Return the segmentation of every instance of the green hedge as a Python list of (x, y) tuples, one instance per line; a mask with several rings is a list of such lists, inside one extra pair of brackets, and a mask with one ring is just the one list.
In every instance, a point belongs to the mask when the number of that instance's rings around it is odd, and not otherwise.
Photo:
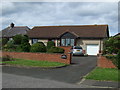
[(44, 44), (41, 42), (40, 42), (33, 44), (31, 47), (30, 53), (31, 52), (46, 52), (46, 48)]
[(115, 66), (119, 69), (120, 69), (120, 50), (117, 55), (113, 55), (111, 54), (105, 55), (105, 57), (112, 61)]
[(49, 48), (47, 52), (50, 53), (64, 53), (64, 49), (62, 48), (56, 47), (54, 46), (50, 48), (50, 50)]
[(48, 41), (47, 44), (47, 49), (49, 49), (54, 46), (55, 46), (55, 43), (52, 41)]

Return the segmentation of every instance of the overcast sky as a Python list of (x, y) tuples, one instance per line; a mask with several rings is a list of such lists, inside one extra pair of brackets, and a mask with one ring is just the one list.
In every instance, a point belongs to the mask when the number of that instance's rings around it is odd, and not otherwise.
[(118, 3), (116, 2), (105, 2), (101, 3), (95, 2), (58, 2), (25, 2), (3, 2), (2, 5), (2, 16), (0, 16), (0, 19), (2, 19), (2, 29), (6, 28), (11, 22), (15, 23), (16, 26), (27, 26), (31, 28), (34, 26), (38, 26), (55, 25), (86, 25), (103, 24), (108, 24), (109, 26), (110, 31), (110, 35), (116, 35), (114, 34), (118, 33)]

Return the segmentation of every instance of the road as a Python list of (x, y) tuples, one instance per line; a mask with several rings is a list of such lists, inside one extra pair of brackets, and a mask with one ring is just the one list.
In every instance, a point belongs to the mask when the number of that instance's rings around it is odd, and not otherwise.
[(67, 87), (74, 87), (78, 88), (83, 87), (89, 87), (87, 86), (81, 85), (77, 85), (77, 83), (79, 83), (83, 77), (85, 75), (95, 68), (96, 66), (97, 57), (89, 56), (87, 57), (73, 57), (72, 60), (72, 65), (66, 67), (54, 69), (48, 69), (32, 68), (23, 68), (13, 67), (3, 66), (2, 71), (3, 69), (3, 87), (32, 87), (32, 88), (36, 87), (40, 88), (39, 87), (43, 88), (41, 87), (47, 88), (47, 87), (51, 88), (62, 87), (62, 88)]

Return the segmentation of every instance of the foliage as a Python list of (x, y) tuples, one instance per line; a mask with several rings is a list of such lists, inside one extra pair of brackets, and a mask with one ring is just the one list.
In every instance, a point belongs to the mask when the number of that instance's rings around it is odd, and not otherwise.
[(120, 69), (120, 49), (116, 57), (112, 57), (111, 59), (114, 65), (119, 69)]
[(46, 52), (46, 48), (44, 44), (41, 42), (40, 42), (33, 44), (31, 47), (30, 53), (31, 52)]
[(2, 38), (2, 45), (3, 47), (6, 43), (7, 45), (8, 39), (7, 38)]
[(48, 41), (47, 44), (47, 49), (49, 49), (54, 46), (55, 46), (55, 43), (52, 41)]
[(26, 43), (28, 43), (29, 41), (29, 37), (26, 35), (25, 35), (22, 37), (21, 44), (24, 43), (28, 42)]
[(111, 59), (113, 63), (119, 70), (120, 68), (120, 36), (116, 36), (114, 37), (110, 37), (108, 40), (104, 41), (104, 45), (103, 54), (106, 55), (104, 54), (108, 55), (106, 57), (110, 59), (110, 61)]
[(7, 55), (5, 56), (4, 56), (1, 58), (3, 62), (6, 61), (11, 61), (15, 60), (8, 55)]
[(9, 40), (5, 46), (2, 48), (6, 51), (14, 51), (16, 48), (15, 44), (14, 46), (14, 41), (13, 40)]
[(20, 45), (23, 37), (21, 34), (18, 34), (14, 36), (13, 39), (14, 40), (15, 44)]
[(112, 61), (115, 66), (119, 69), (120, 69), (120, 49), (118, 53), (119, 54), (108, 54), (104, 55), (105, 57)]
[(42, 45), (43, 46), (44, 46), (46, 45), (42, 42), (36, 42)]
[(54, 46), (50, 48), (50, 50), (49, 48), (47, 52), (52, 53), (64, 53), (64, 49), (62, 48), (56, 47)]
[(115, 36), (117, 37), (110, 37), (108, 40), (104, 41), (104, 45), (103, 54), (110, 54), (114, 53), (117, 54), (119, 49), (120, 49), (120, 36)]
[(29, 43), (29, 39), (27, 35), (24, 35), (22, 38), (22, 40), (20, 46), (17, 47), (17, 49), (18, 51), (29, 52), (31, 47)]

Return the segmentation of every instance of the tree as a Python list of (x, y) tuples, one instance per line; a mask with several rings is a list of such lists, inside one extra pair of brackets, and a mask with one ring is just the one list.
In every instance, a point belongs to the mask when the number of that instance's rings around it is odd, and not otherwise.
[(27, 35), (25, 35), (22, 37), (21, 44), (22, 45), (18, 46), (19, 51), (18, 49), (18, 51), (29, 52), (31, 47), (29, 43), (29, 39)]
[(49, 49), (54, 46), (55, 46), (55, 43), (52, 41), (48, 41), (47, 44), (47, 49)]
[(21, 34), (18, 34), (14, 36), (13, 39), (14, 40), (15, 44), (20, 45), (23, 37)]

